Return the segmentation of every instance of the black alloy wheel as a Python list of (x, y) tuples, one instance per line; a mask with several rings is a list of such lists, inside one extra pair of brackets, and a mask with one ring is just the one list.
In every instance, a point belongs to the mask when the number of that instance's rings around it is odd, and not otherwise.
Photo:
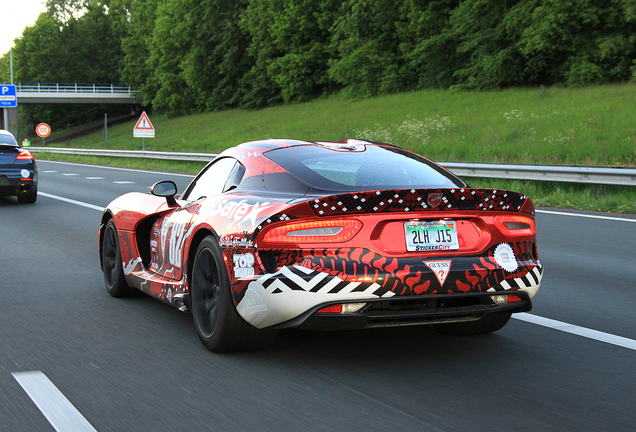
[(135, 294), (135, 290), (126, 283), (118, 240), (117, 232), (114, 221), (111, 218), (105, 226), (104, 231), (101, 250), (102, 254), (102, 263), (105, 286), (109, 294), (114, 297), (127, 297)]
[(200, 340), (207, 349), (216, 353), (233, 351), (252, 350), (266, 348), (272, 344), (278, 332), (271, 330), (259, 330), (243, 320), (236, 310), (231, 293), (231, 288), (221, 249), (216, 239), (210, 235), (201, 242), (196, 253), (192, 270), (190, 293), (194, 323)]

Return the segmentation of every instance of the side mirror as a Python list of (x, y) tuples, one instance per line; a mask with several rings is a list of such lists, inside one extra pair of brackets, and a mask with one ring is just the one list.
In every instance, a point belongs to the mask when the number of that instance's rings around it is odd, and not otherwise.
[(174, 197), (177, 192), (177, 188), (176, 184), (172, 181), (165, 180), (155, 183), (151, 188), (151, 194), (155, 196), (161, 197), (165, 197), (167, 202), (168, 206), (173, 207), (179, 206), (178, 205)]

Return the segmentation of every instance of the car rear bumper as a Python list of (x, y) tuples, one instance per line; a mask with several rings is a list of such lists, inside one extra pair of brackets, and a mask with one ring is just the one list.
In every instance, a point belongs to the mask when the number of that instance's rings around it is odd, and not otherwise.
[(493, 313), (505, 313), (526, 312), (532, 309), (531, 299), (527, 293), (518, 291), (514, 293), (497, 294), (498, 297), (514, 297), (514, 301), (498, 304), (493, 299), (493, 294), (488, 293), (470, 294), (455, 294), (420, 296), (408, 299), (404, 298), (394, 298), (390, 300), (373, 300), (366, 302), (366, 306), (356, 313), (322, 313), (318, 312), (324, 305), (315, 308), (288, 322), (275, 327), (283, 328), (288, 327), (297, 327), (310, 330), (334, 330), (405, 326), (457, 322), (476, 321), (486, 314)]
[(19, 177), (11, 176), (4, 175), (0, 174), (0, 196), (17, 196), (23, 194), (28, 194), (35, 188), (35, 184), (33, 180), (25, 180)]
[[(542, 268), (540, 263), (523, 277), (506, 279), (496, 286), (485, 286), (474, 292), (400, 296), (373, 282), (348, 282), (334, 275), (296, 265), (283, 267), (274, 273), (266, 274), (256, 278), (250, 282), (243, 298), (237, 305), (237, 311), (247, 322), (258, 328), (274, 327), (278, 328), (299, 327), (330, 329), (381, 327), (448, 322), (470, 321), (478, 319), (486, 313), (530, 311), (531, 299), (539, 288), (542, 276)], [(326, 307), (349, 303), (365, 304), (354, 313), (341, 313), (319, 312)]]

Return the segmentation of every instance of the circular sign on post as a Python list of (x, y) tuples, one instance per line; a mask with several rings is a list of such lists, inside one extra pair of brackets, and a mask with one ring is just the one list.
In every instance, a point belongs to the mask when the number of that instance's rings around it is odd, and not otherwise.
[(44, 138), (50, 135), (51, 131), (51, 129), (49, 125), (45, 123), (41, 123), (36, 126), (36, 131), (37, 135), (43, 138)]

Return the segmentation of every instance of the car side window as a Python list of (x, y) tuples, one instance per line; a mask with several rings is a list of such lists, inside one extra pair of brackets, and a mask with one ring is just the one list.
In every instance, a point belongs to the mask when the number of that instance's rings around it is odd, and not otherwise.
[(187, 189), (182, 199), (190, 201), (200, 200), (199, 199), (212, 197), (224, 192), (228, 183), (233, 184), (235, 179), (229, 177), (235, 177), (237, 173), (236, 165), (239, 163), (234, 159), (229, 157), (220, 159), (209, 165), (205, 171), (201, 173)]

